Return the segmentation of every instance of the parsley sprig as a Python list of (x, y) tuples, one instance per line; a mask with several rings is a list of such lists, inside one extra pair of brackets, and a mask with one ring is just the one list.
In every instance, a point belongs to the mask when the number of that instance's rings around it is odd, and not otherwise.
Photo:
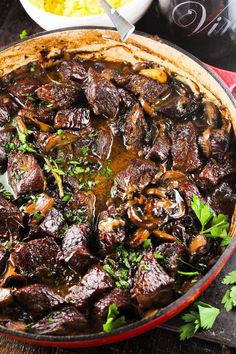
[(231, 311), (235, 306), (236, 308), (236, 271), (232, 271), (223, 279), (222, 284), (229, 285), (235, 285), (228, 289), (225, 293), (221, 302), (224, 306), (224, 307), (227, 312)]
[(220, 313), (219, 309), (208, 304), (203, 302), (198, 302), (195, 304), (196, 310), (192, 310), (188, 313), (184, 314), (182, 318), (185, 323), (185, 324), (180, 327), (180, 340), (182, 341), (191, 338), (199, 329), (207, 330), (212, 328), (216, 320)]
[(111, 304), (109, 307), (107, 318), (106, 322), (103, 325), (103, 330), (108, 333), (115, 329), (120, 327), (126, 323), (125, 318), (124, 316), (119, 316), (119, 311), (116, 305), (115, 304)]
[(193, 195), (192, 208), (195, 213), (201, 224), (201, 233), (207, 237), (212, 238), (221, 238), (221, 245), (224, 246), (228, 245), (231, 241), (231, 239), (228, 235), (229, 227), (230, 227), (228, 215), (223, 214), (215, 215), (214, 211), (210, 208), (207, 204), (203, 203), (197, 195)]

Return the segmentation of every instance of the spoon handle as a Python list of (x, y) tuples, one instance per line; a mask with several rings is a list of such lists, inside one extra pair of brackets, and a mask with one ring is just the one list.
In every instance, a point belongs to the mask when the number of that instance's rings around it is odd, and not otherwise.
[(130, 35), (134, 32), (135, 28), (135, 26), (128, 22), (125, 18), (120, 15), (118, 11), (111, 7), (106, 0), (100, 0), (100, 2), (102, 6), (113, 23), (121, 37), (122, 41), (126, 41)]

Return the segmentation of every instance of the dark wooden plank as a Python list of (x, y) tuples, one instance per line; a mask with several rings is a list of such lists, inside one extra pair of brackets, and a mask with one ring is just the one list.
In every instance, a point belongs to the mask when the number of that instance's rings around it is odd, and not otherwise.
[(8, 340), (0, 336), (0, 342), (1, 354), (71, 354), (75, 353), (82, 354), (158, 354), (200, 354), (236, 354), (236, 350), (227, 348), (226, 346), (213, 343), (209, 343), (199, 339), (194, 339), (184, 342), (180, 342), (176, 333), (171, 333), (167, 331), (159, 329), (156, 329), (146, 334), (125, 342), (108, 346), (98, 348), (94, 348), (71, 350), (47, 348), (42, 348), (25, 344), (19, 344), (16, 342)]

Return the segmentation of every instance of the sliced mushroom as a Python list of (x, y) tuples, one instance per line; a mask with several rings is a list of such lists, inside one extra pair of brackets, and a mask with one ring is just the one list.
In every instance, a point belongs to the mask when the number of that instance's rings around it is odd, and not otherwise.
[(160, 179), (161, 184), (165, 187), (174, 188), (178, 188), (180, 182), (186, 179), (187, 177), (185, 174), (179, 171), (169, 170), (171, 171), (166, 171), (161, 177), (161, 181)]
[(193, 238), (189, 246), (189, 250), (191, 254), (198, 253), (202, 251), (205, 247), (207, 244), (207, 240), (205, 236), (200, 234)]
[(128, 203), (128, 215), (132, 222), (137, 226), (144, 229), (151, 230), (159, 228), (164, 224), (170, 219), (178, 219), (185, 215), (185, 204), (182, 198), (177, 190), (166, 190), (162, 188), (151, 188), (147, 190), (147, 197), (141, 195), (138, 199), (138, 196)]

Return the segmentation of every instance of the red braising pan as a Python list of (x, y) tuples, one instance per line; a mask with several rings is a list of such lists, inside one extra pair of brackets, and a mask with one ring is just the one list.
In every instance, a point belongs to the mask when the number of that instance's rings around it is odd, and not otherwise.
[[(236, 87), (236, 73), (225, 71), (207, 66), (192, 56), (174, 45), (157, 38), (153, 39), (143, 34), (133, 34), (126, 43), (121, 42), (117, 32), (107, 29), (83, 28), (73, 28), (69, 29), (46, 32), (30, 37), (24, 41), (3, 49), (0, 53), (0, 77), (31, 61), (43, 60), (41, 51), (46, 49), (49, 53), (48, 58), (52, 57), (56, 53), (65, 51), (76, 52), (82, 56), (92, 54), (98, 58), (102, 57), (112, 61), (124, 61), (132, 63), (139, 61), (150, 60), (165, 67), (176, 74), (179, 78), (190, 85), (192, 89), (200, 92), (208, 99), (212, 100), (220, 107), (226, 108), (236, 134), (236, 102), (231, 93)], [(43, 336), (11, 330), (0, 326), (0, 333), (8, 337), (22, 342), (45, 346), (73, 348), (97, 346), (125, 340), (148, 331), (164, 323), (182, 311), (194, 301), (206, 290), (222, 269), (233, 254), (236, 248), (236, 229), (236, 214), (232, 221), (231, 231), (232, 241), (212, 269), (184, 295), (160, 311), (149, 317), (115, 330), (109, 334), (104, 333), (70, 336)]]

